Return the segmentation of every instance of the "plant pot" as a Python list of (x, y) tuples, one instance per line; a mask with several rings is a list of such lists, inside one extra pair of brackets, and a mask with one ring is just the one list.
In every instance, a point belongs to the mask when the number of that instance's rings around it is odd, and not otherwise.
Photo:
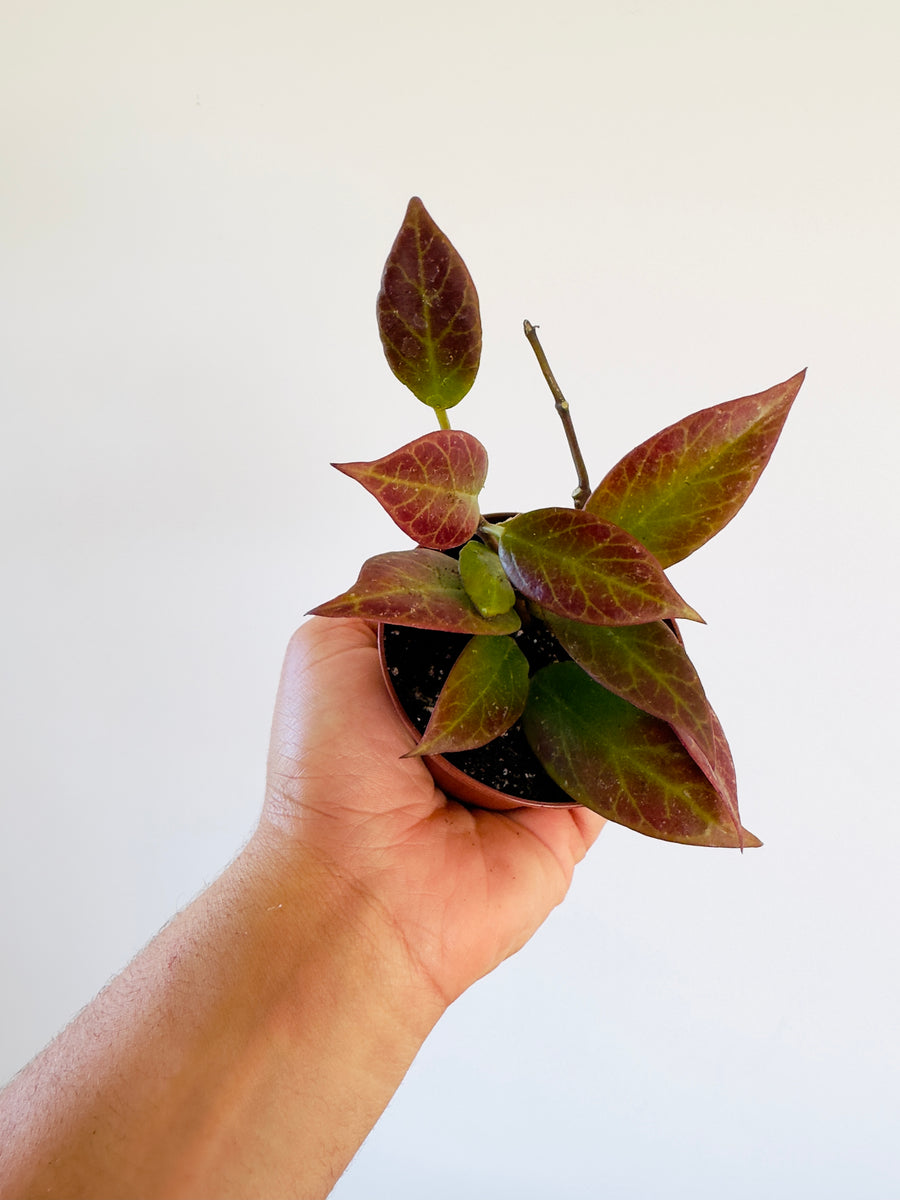
[[(506, 811), (521, 807), (575, 807), (576, 803), (547, 776), (528, 746), (520, 726), (517, 722), (511, 730), (486, 746), (448, 755), (423, 755), (423, 760), (438, 786), (454, 798), (466, 804), (496, 811)], [(417, 741), (423, 731), (438, 692), (468, 636), (383, 624), (378, 626), (378, 645), (382, 670), (388, 692), (401, 719)]]
[[(577, 807), (577, 803), (551, 780), (531, 751), (518, 721), (506, 734), (481, 748), (452, 754), (422, 756), (437, 785), (454, 798), (466, 804), (496, 811), (507, 811), (521, 807)], [(416, 739), (421, 736), (440, 688), (469, 636), (381, 623), (378, 628), (378, 645), (383, 676), (390, 696), (401, 719)], [(536, 667), (568, 656), (543, 626), (540, 631), (519, 634), (519, 644)], [(487, 514), (488, 522), (503, 521), (514, 514)], [(449, 551), (455, 558), (459, 551)]]

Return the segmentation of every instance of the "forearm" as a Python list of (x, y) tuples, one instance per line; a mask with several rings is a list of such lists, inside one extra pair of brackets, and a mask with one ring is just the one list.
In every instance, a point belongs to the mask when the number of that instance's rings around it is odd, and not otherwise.
[(22, 1200), (29, 1196), (160, 1197), (292, 1196), (307, 1200), (325, 1196), (387, 1103), (444, 1005), (410, 966), (402, 946), (366, 896), (312, 861), (289, 861), (257, 838), (216, 884), (173, 921), (151, 944), (0, 1097), (0, 1196)]

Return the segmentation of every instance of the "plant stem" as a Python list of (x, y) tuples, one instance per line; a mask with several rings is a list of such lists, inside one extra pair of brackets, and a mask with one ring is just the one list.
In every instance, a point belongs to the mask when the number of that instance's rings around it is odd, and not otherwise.
[(524, 322), (524, 332), (534, 352), (546, 381), (554, 398), (556, 410), (563, 424), (569, 448), (577, 474), (577, 485), (572, 494), (576, 509), (583, 508), (591, 492), (586, 466), (578, 442), (568, 404), (554, 376), (537, 335), (536, 327), (527, 318)]
[(499, 538), (502, 534), (502, 526), (489, 523), (483, 517), (478, 531), (485, 545), (496, 553), (499, 547)]
[(451, 428), (449, 420), (446, 413), (446, 410), (441, 408), (436, 408), (435, 411), (438, 418), (440, 429), (448, 430)]

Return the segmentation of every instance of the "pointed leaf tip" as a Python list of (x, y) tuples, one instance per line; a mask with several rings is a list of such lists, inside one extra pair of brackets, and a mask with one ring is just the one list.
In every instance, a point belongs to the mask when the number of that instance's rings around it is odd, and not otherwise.
[(418, 438), (390, 454), (372, 462), (332, 463), (336, 469), (356, 480), (374, 496), (403, 532), (423, 546), (439, 551), (464, 544), (476, 531), (480, 518), (477, 498), (484, 484), (488, 466), (487, 453), (479, 441), (470, 434), (456, 430), (438, 430)]
[(337, 617), (359, 617), (366, 620), (451, 632), (488, 635), (514, 633), (520, 628), (520, 618), (513, 610), (488, 620), (479, 613), (463, 588), (457, 562), (445, 554), (425, 548), (392, 552), (376, 556), (365, 562), (353, 587), (335, 598), (310, 610), (310, 615)]
[(628, 627), (605, 627), (570, 621), (542, 612), (542, 618), (574, 661), (594, 680), (625, 701), (670, 725), (689, 754), (716, 790), (740, 838), (741, 827), (738, 809), (736, 776), (729, 746), (720, 722), (710, 704), (696, 671), (679, 639), (663, 621)]
[(739, 511), (754, 488), (775, 447), (789, 411), (806, 375), (805, 369), (784, 382), (760, 393), (703, 409), (671, 425), (629, 452), (605, 477), (591, 495), (584, 509), (622, 526), (647, 547), (665, 567), (682, 560), (720, 531)]
[(533, 677), (523, 720), (527, 739), (549, 775), (576, 800), (607, 818), (649, 836), (683, 844), (738, 848), (757, 844), (752, 834), (742, 837), (739, 825), (736, 829), (731, 808), (690, 755), (667, 723), (643, 712), (596, 683), (574, 662), (563, 662), (542, 669)]
[(667, 618), (703, 619), (674, 590), (656, 559), (626, 530), (583, 510), (549, 507), (518, 515), (499, 526), (499, 557), (513, 586), (551, 613), (590, 624), (605, 625), (636, 625)]
[(456, 405), (470, 389), (478, 371), (481, 349), (481, 322), (477, 292), (462, 257), (433, 220), (418, 197), (411, 198), (402, 225), (386, 261), (377, 302), (378, 328), (384, 352), (393, 373), (423, 402), (441, 411)]

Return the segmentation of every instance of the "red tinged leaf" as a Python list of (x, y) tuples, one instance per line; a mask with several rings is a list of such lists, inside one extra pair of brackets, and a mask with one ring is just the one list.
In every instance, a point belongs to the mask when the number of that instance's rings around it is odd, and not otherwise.
[(435, 409), (444, 410), (457, 404), (471, 388), (477, 373), (481, 351), (481, 319), (476, 288), (461, 257), (430, 216), (419, 198), (411, 198), (404, 220), (385, 265), (377, 305), (378, 325), (384, 352), (392, 371), (419, 399)]
[(488, 466), (487, 453), (479, 441), (470, 434), (455, 430), (439, 430), (416, 439), (393, 453), (372, 462), (333, 463), (337, 469), (361, 483), (379, 502), (403, 532), (425, 547), (440, 550), (458, 546), (468, 541), (476, 531), (481, 518), (477, 498), (484, 484)]
[(418, 745), (406, 756), (440, 754), (480, 747), (507, 731), (521, 715), (528, 695), (529, 677), (528, 661), (513, 639), (508, 637), (473, 637), (466, 645), (451, 670), (438, 697), (433, 713)]
[(644, 711), (671, 724), (683, 724), (693, 729), (695, 740), (714, 762), (716, 749), (709, 713), (709, 704), (697, 672), (672, 630), (662, 621), (633, 626), (590, 626), (542, 612), (542, 617), (565, 650), (592, 678), (617, 695)]
[(521, 514), (497, 526), (500, 560), (513, 586), (551, 613), (583, 622), (606, 625), (633, 625), (666, 618), (702, 619), (673, 589), (655, 558), (633, 537), (620, 528), (585, 511), (565, 508), (549, 508)]
[(310, 615), (338, 617), (358, 617), (367, 620), (468, 634), (504, 634), (516, 632), (521, 624), (514, 610), (489, 620), (480, 615), (463, 588), (456, 560), (431, 549), (418, 549), (385, 553), (365, 561), (354, 587), (310, 611)]
[(646, 835), (685, 844), (722, 847), (760, 845), (752, 835), (735, 827), (730, 809), (686, 750), (668, 724), (632, 706), (595, 682), (572, 661), (547, 666), (533, 677), (523, 720), (528, 741), (547, 772), (571, 797), (605, 817)]
[(710, 705), (708, 713), (714, 751), (710, 754), (704, 738), (702, 742), (697, 739), (696, 730), (688, 723), (673, 724), (674, 730), (691, 756), (717, 790), (723, 802), (731, 813), (736, 828), (742, 832), (742, 846), (759, 846), (761, 842), (741, 827), (738, 808), (736, 774), (730, 748), (720, 722), (714, 710)]
[(666, 567), (687, 557), (723, 528), (743, 506), (770, 457), (806, 372), (802, 372), (767, 391), (701, 410), (668, 427), (630, 452), (608, 473), (586, 502), (585, 510), (627, 529)]
[(737, 829), (741, 830), (737, 801), (736, 775), (728, 743), (717, 717), (710, 705), (698, 675), (678, 637), (665, 622), (623, 627), (588, 626), (541, 612), (541, 616), (571, 658), (598, 683), (643, 711), (669, 723), (691, 756), (717, 790)]

